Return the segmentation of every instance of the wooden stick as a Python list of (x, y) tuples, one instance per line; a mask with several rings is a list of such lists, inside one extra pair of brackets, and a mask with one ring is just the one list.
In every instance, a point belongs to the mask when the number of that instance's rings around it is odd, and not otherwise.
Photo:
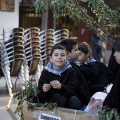
[(6, 109), (9, 114), (13, 120), (18, 120), (14, 113), (13, 112), (10, 107), (12, 100), (12, 99), (14, 95), (14, 92), (11, 96), (7, 106), (6, 105)]
[(7, 110), (11, 108), (10, 107), (12, 100), (14, 94), (11, 94), (11, 96), (9, 100), (8, 105), (6, 107)]

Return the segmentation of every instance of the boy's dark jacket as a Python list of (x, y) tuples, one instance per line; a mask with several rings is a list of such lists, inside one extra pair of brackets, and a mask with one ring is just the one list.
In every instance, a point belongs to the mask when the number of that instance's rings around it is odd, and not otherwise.
[(86, 64), (80, 65), (80, 70), (84, 76), (85, 80), (86, 80), (91, 92), (91, 94), (94, 94), (95, 92), (102, 91), (104, 90), (104, 86), (105, 88), (108, 84), (112, 83), (115, 78), (115, 76), (112, 71), (108, 69), (109, 68), (102, 63), (97, 61), (93, 61), (95, 62), (90, 62)]
[(76, 72), (79, 83), (78, 90), (77, 89), (77, 94), (82, 102), (82, 103), (87, 105), (90, 99), (91, 95), (87, 84), (84, 78), (84, 77), (80, 71), (79, 66), (80, 65), (76, 64), (78, 63), (70, 59), (68, 59), (68, 60), (72, 67)]
[[(64, 68), (64, 69), (57, 71), (53, 68), (53, 66), (51, 62), (49, 62), (45, 67), (42, 72), (39, 80), (38, 87), (39, 92), (40, 90), (39, 96), (41, 96), (45, 98), (48, 98), (48, 100), (51, 96), (52, 95), (55, 93), (60, 93), (62, 95), (66, 97), (69, 97), (75, 94), (76, 92), (76, 87), (77, 89), (78, 82), (77, 78), (76, 73), (69, 63), (67, 62)], [(61, 84), (61, 88), (60, 90), (52, 88), (47, 92), (45, 94), (43, 91), (43, 84), (47, 83), (48, 84), (52, 81), (54, 80), (59, 80)]]

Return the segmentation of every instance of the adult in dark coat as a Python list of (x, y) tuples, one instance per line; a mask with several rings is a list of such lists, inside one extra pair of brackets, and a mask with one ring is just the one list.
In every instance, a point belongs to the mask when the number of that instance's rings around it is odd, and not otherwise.
[[(103, 106), (109, 106), (111, 108), (116, 108), (120, 114), (120, 68), (118, 72), (117, 71), (117, 76), (115, 82), (114, 80), (113, 86), (111, 90), (108, 94), (103, 104)], [(114, 55), (116, 60), (119, 65), (120, 63), (120, 43), (118, 44), (116, 44), (115, 47), (115, 51), (116, 51)]]
[(119, 68), (118, 74), (115, 81), (111, 90), (108, 94), (103, 104), (103, 106), (109, 106), (111, 108), (116, 108), (120, 114), (120, 70)]
[(92, 57), (96, 60), (101, 61), (102, 55), (102, 41), (101, 41), (99, 36), (97, 34), (93, 34), (93, 36), (91, 38), (90, 43), (91, 41), (92, 53)]
[(111, 55), (108, 63), (108, 67), (112, 72), (113, 70), (113, 72), (117, 77), (117, 72), (119, 71), (120, 65), (116, 62), (114, 54), (115, 52), (115, 44), (114, 47), (112, 49)]

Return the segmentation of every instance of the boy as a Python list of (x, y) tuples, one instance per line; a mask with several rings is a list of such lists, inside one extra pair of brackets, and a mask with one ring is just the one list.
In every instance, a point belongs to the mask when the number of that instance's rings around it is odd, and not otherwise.
[(113, 81), (115, 77), (113, 73), (101, 62), (97, 61), (89, 56), (91, 56), (91, 50), (89, 45), (85, 42), (81, 42), (78, 46), (79, 54), (78, 60), (81, 65), (80, 66), (80, 70), (84, 76), (85, 79), (89, 87), (91, 95), (92, 95), (97, 92), (102, 91), (104, 91), (104, 89), (107, 85)]
[(79, 80), (79, 89), (78, 89), (76, 94), (78, 95), (83, 105), (87, 105), (90, 99), (90, 96), (87, 84), (86, 83), (84, 80), (84, 78), (79, 69), (79, 65), (77, 61), (78, 59), (79, 54), (78, 53), (78, 44), (76, 40), (70, 39), (66, 39), (60, 42), (60, 44), (64, 46), (66, 48), (67, 52), (67, 57), (69, 62), (72, 66), (75, 71), (76, 71), (78, 80)]
[[(120, 113), (120, 87), (119, 89), (120, 85), (120, 68), (118, 72), (117, 71), (117, 76), (113, 84), (113, 86), (111, 90), (108, 94), (104, 102), (103, 101), (103, 106), (109, 106), (111, 108), (116, 108), (119, 113)], [(120, 43), (119, 43), (115, 45), (115, 51), (116, 51), (114, 55), (117, 63), (120, 64)]]
[(80, 109), (81, 105), (80, 101), (79, 100), (75, 95), (74, 97), (75, 91), (76, 87), (77, 89), (78, 82), (75, 71), (74, 71), (69, 63), (68, 61), (67, 63), (66, 52), (66, 51), (64, 47), (58, 44), (57, 44), (52, 48), (51, 53), (50, 62), (45, 66), (41, 74), (41, 76), (39, 80), (38, 87), (38, 88), (40, 92), (38, 96), (40, 101), (41, 102), (45, 102), (45, 101), (49, 102), (53, 102), (57, 103), (57, 106), (60, 107), (66, 107), (74, 109)]

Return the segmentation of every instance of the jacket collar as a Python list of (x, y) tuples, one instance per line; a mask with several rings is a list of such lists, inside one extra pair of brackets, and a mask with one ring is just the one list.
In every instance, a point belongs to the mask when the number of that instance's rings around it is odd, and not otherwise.
[(80, 66), (80, 63), (76, 61), (69, 58), (68, 57), (68, 62), (71, 63), (73, 63), (77, 65), (78, 66)]
[(84, 62), (84, 64), (88, 64), (96, 61), (95, 59), (91, 57), (90, 59)]
[(61, 73), (65, 72), (68, 68), (72, 67), (69, 62), (66, 62), (65, 66), (63, 68), (59, 69), (58, 69), (54, 67), (52, 62), (50, 62), (43, 68), (50, 72), (57, 75), (61, 75)]

